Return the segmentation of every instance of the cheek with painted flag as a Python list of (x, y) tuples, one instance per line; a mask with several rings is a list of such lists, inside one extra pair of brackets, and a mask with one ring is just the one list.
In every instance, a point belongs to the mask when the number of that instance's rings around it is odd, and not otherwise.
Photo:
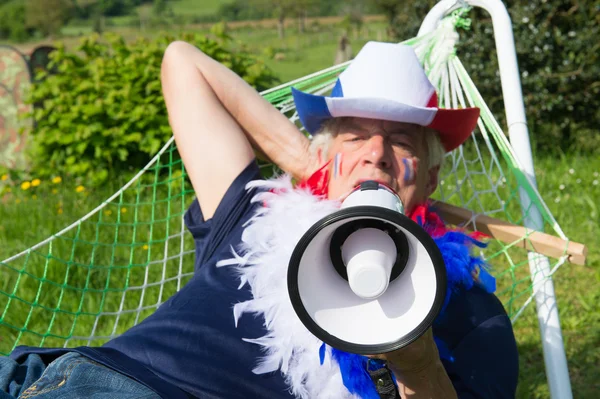
[(406, 184), (412, 184), (416, 181), (416, 177), (418, 172), (418, 162), (417, 158), (412, 157), (410, 158), (402, 158), (400, 165), (401, 169), (400, 175), (405, 185)]

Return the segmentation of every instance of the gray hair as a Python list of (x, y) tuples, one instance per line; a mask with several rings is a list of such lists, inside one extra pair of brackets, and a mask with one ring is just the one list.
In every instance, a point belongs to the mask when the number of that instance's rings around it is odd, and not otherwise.
[[(312, 138), (310, 148), (312, 153), (316, 153), (316, 151), (320, 149), (324, 154), (328, 153), (332, 140), (336, 137), (339, 132), (341, 125), (345, 118), (333, 118), (323, 123), (320, 129)], [(428, 169), (439, 166), (441, 170), (446, 152), (436, 131), (429, 128), (423, 127), (428, 153)]]

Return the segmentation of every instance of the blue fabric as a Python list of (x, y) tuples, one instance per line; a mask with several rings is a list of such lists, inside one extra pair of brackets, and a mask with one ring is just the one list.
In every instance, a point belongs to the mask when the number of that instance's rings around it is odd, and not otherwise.
[(440, 315), (444, 312), (452, 296), (471, 289), (475, 285), (473, 274), (477, 268), (481, 269), (486, 267), (484, 260), (471, 254), (473, 245), (480, 247), (484, 247), (487, 245), (475, 240), (462, 232), (454, 231), (449, 231), (439, 237), (434, 238), (434, 241), (440, 250), (446, 267), (447, 281), (447, 289), (446, 294)]
[(97, 363), (78, 353), (72, 352), (60, 357), (46, 367), (41, 357), (36, 354), (29, 354), (21, 363), (9, 358), (0, 358), (0, 399), (28, 398), (33, 397), (37, 399), (82, 398), (107, 399), (160, 399), (154, 391), (122, 374)]
[[(261, 355), (260, 346), (245, 342), (241, 338), (258, 338), (265, 335), (263, 318), (243, 314), (237, 329), (234, 325), (232, 305), (250, 299), (251, 295), (246, 289), (238, 290), (239, 280), (231, 267), (215, 268), (216, 261), (231, 257), (230, 247), (239, 245), (244, 224), (260, 204), (249, 203), (255, 193), (245, 191), (245, 184), (260, 177), (258, 168), (253, 161), (235, 180), (225, 195), (212, 219), (205, 221), (197, 201), (192, 203), (185, 217), (185, 222), (194, 238), (196, 246), (195, 275), (182, 290), (167, 301), (153, 314), (118, 338), (99, 348), (51, 349), (18, 347), (10, 357), (21, 364), (20, 368), (9, 366), (16, 385), (0, 387), (6, 391), (24, 384), (39, 375), (41, 367), (65, 353), (77, 352), (150, 388), (164, 398), (287, 398), (291, 397), (280, 373), (256, 376), (252, 371)], [(454, 358), (454, 362), (443, 362), (461, 398), (481, 397), (494, 398), (510, 397), (516, 387), (518, 369), (516, 346), (510, 323), (499, 300), (475, 285), (471, 290), (453, 297), (444, 313), (444, 318), (434, 326), (434, 334), (446, 343)], [(27, 361), (31, 363), (31, 372), (26, 365)]]
[(132, 358), (117, 350), (110, 348), (79, 347), (70, 349), (62, 348), (43, 348), (20, 346), (11, 353), (10, 357), (20, 362), (29, 355), (36, 354), (41, 358), (44, 364), (48, 364), (60, 357), (66, 354), (74, 352), (85, 356), (132, 379), (133, 380), (152, 388), (161, 397), (166, 398), (183, 399), (189, 396), (175, 386), (171, 384), (166, 383), (150, 370)]
[(511, 323), (501, 303), (494, 295), (487, 292), (481, 287), (476, 285), (469, 291), (453, 296), (442, 317), (433, 325), (433, 334), (444, 342), (454, 358), (450, 361), (442, 358), (442, 362), (457, 392), (460, 399), (483, 398), (503, 399), (515, 397), (519, 370), (517, 347)]
[(39, 355), (33, 354), (19, 362), (12, 359), (4, 357), (0, 357), (0, 399), (9, 399), (17, 397), (21, 392), (25, 390), (40, 378), (46, 366)]
[(343, 97), (343, 90), (340, 79), (337, 79), (335, 84), (333, 88), (331, 93), (331, 97)]
[(348, 391), (363, 399), (379, 399), (379, 395), (368, 372), (369, 360), (367, 357), (342, 351), (332, 348), (332, 357), (339, 365), (341, 372), (343, 382)]
[(300, 121), (309, 133), (313, 134), (317, 132), (324, 121), (332, 118), (325, 97), (302, 92), (292, 87), (292, 93)]

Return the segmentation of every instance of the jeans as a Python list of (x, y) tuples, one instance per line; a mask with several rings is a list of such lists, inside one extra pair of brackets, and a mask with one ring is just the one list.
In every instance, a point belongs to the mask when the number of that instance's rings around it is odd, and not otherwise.
[(35, 354), (28, 355), (25, 360), (19, 363), (9, 358), (0, 357), (0, 399), (31, 398), (41, 399), (74, 398), (113, 399), (156, 399), (160, 398), (154, 391), (142, 384), (124, 375), (93, 361), (78, 353), (70, 352), (58, 358), (46, 367), (41, 358)]

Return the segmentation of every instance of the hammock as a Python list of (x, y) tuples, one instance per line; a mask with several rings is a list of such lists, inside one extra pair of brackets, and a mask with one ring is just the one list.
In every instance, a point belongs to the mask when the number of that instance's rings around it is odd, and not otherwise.
[[(194, 244), (183, 223), (183, 216), (194, 196), (172, 138), (137, 175), (116, 193), (75, 223), (36, 245), (0, 263), (0, 353), (8, 355), (17, 344), (50, 347), (98, 346), (143, 320), (186, 283), (193, 274)], [(486, 215), (519, 225), (534, 211), (540, 215), (544, 226), (539, 230), (564, 240), (568, 240), (518, 161), (513, 149), (455, 53), (457, 37), (456, 27), (469, 24), (460, 11), (445, 17), (435, 30), (403, 43), (414, 47), (439, 95), (440, 106), (450, 108), (477, 106), (482, 110), (478, 128), (465, 145), (447, 155), (435, 199), (474, 211), (473, 216), (465, 226), (474, 228), (475, 215)], [(532, 241), (529, 232), (507, 243), (492, 238), (482, 254), (492, 267), (498, 286), (497, 293), (514, 323), (534, 297), (539, 276), (531, 275), (527, 266), (531, 255), (522, 244)], [(299, 125), (290, 90), (292, 86), (309, 93), (323, 94), (328, 92), (347, 62), (261, 93), (269, 101)], [(546, 280), (567, 260), (567, 244), (556, 258), (550, 259)], [(274, 172), (274, 166), (265, 163), (260, 165), (266, 177)], [(522, 209), (521, 202), (529, 204)]]

